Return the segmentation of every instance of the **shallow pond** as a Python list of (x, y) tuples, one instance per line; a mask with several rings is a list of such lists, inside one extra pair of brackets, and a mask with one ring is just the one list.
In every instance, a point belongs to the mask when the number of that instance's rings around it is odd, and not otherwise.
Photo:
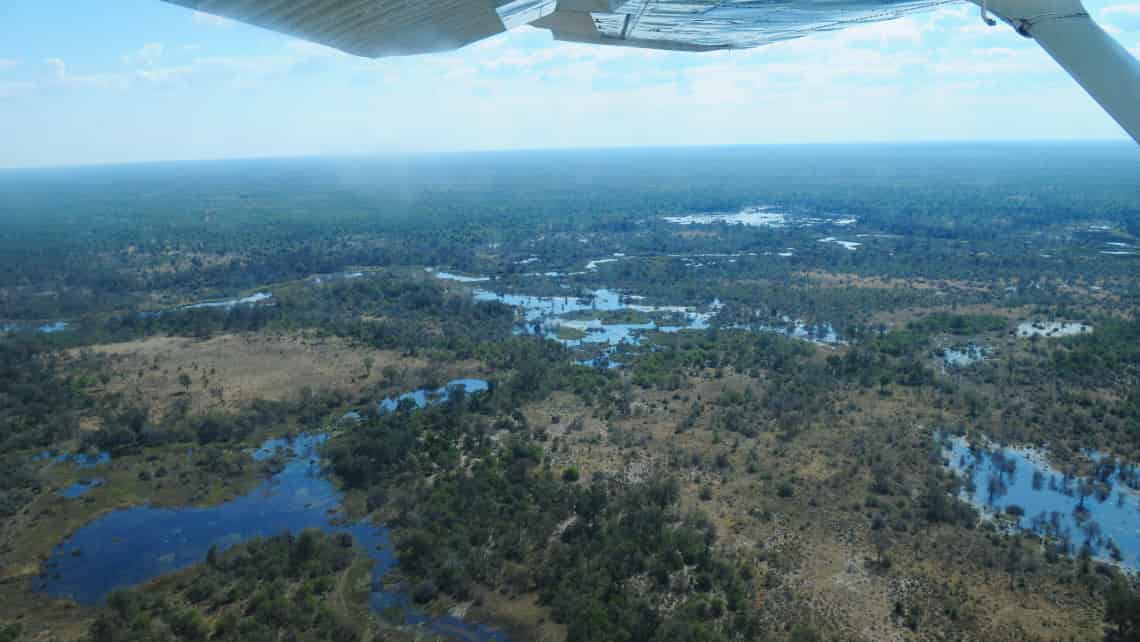
[(19, 332), (34, 332), (44, 334), (53, 334), (66, 331), (69, 327), (69, 323), (65, 321), (57, 321), (38, 325), (31, 325), (23, 323), (18, 323), (0, 324), (0, 334)]
[(989, 516), (1004, 513), (1016, 520), (1020, 528), (1071, 542), (1070, 553), (1087, 541), (1094, 556), (1111, 558), (1113, 545), (1119, 549), (1121, 565), (1134, 570), (1140, 569), (1140, 497), (1137, 493), (1137, 469), (1095, 454), (1090, 455), (1097, 465), (1093, 478), (1081, 478), (1063, 474), (1049, 465), (1041, 452), (1028, 448), (978, 447), (972, 450), (964, 437), (955, 437), (944, 443), (944, 455), (950, 469), (966, 479), (960, 496)]
[(830, 243), (842, 246), (848, 250), (854, 251), (860, 247), (863, 243), (858, 242), (841, 240), (834, 237), (827, 237), (825, 238), (818, 239), (818, 242), (825, 243)]
[[(37, 589), (54, 596), (72, 598), (84, 604), (98, 604), (115, 588), (131, 586), (202, 561), (212, 545), (222, 549), (248, 539), (313, 528), (328, 532), (349, 532), (357, 543), (374, 560), (371, 605), (377, 612), (401, 611), (405, 624), (421, 626), (433, 634), (455, 639), (484, 641), (505, 640), (505, 634), (488, 626), (449, 616), (430, 616), (416, 609), (407, 594), (383, 589), (381, 577), (397, 563), (388, 529), (369, 523), (341, 523), (339, 516), (342, 495), (321, 472), (318, 449), (325, 439), (324, 435), (302, 435), (292, 440), (270, 439), (251, 454), (260, 461), (284, 452), (287, 458), (282, 469), (246, 495), (209, 508), (158, 508), (145, 506), (113, 511), (83, 526), (55, 547), (37, 583)], [(425, 404), (439, 399), (425, 397)]]
[(829, 215), (813, 216), (776, 211), (770, 206), (749, 206), (736, 213), (705, 213), (680, 216), (664, 216), (663, 221), (678, 225), (700, 225), (723, 224), (773, 228), (797, 227), (801, 228), (819, 225), (852, 226), (857, 222), (856, 218), (848, 216)]
[[(469, 276), (452, 273), (444, 271), (436, 271), (435, 276), (439, 279), (448, 280), (465, 283), (482, 282), (486, 282), (492, 280), (491, 277), (481, 276)], [(427, 271), (431, 272), (432, 271), (429, 267)]]
[[(568, 346), (585, 348), (607, 346), (612, 348), (623, 343), (638, 344), (640, 334), (650, 331), (675, 332), (682, 330), (701, 330), (709, 328), (712, 319), (724, 306), (718, 299), (701, 309), (684, 306), (657, 306), (640, 304), (641, 297), (603, 288), (588, 292), (583, 296), (538, 296), (518, 294), (501, 294), (476, 288), (473, 293), (478, 301), (496, 301), (518, 308), (522, 320), (517, 329), (518, 333), (539, 334)], [(757, 332), (770, 332), (826, 346), (834, 346), (844, 343), (836, 329), (830, 323), (807, 323), (785, 317), (782, 323), (759, 323), (737, 324), (726, 327)], [(640, 323), (605, 323), (605, 313), (623, 310), (651, 315), (653, 319)], [(581, 338), (559, 338), (559, 328), (568, 328), (585, 333)], [(583, 312), (596, 312), (598, 317), (582, 319)]]
[(984, 361), (989, 351), (985, 348), (974, 344), (970, 344), (965, 346), (960, 346), (944, 349), (942, 352), (942, 361), (944, 366), (950, 368), (961, 368), (968, 367), (980, 362)]
[(761, 324), (752, 325), (747, 328), (752, 331), (769, 332), (814, 343), (818, 345), (833, 346), (844, 343), (834, 326), (829, 323), (806, 323), (802, 320), (786, 321), (783, 325)]
[(338, 281), (355, 279), (364, 277), (364, 273), (357, 271), (355, 272), (344, 272), (320, 275), (316, 275), (309, 280), (310, 284), (317, 286)]
[(103, 484), (103, 479), (99, 478), (92, 478), (78, 481), (68, 486), (60, 491), (60, 496), (67, 498), (77, 498), (89, 492), (90, 490)]
[(257, 292), (251, 295), (243, 297), (217, 301), (208, 301), (191, 304), (182, 307), (182, 309), (195, 309), (220, 308), (231, 309), (239, 305), (248, 305), (262, 302), (271, 299), (273, 295), (267, 292)]
[(49, 451), (46, 451), (32, 456), (32, 461), (37, 462), (43, 461), (53, 463), (63, 463), (68, 462), (79, 468), (90, 468), (108, 463), (112, 458), (111, 454), (107, 452), (99, 452), (95, 454), (79, 453), (72, 454), (66, 453), (56, 453), (54, 454)]
[(470, 394), (487, 390), (489, 385), (486, 381), (478, 379), (457, 379), (448, 382), (445, 386), (435, 389), (421, 389), (394, 397), (390, 397), (377, 402), (380, 409), (384, 411), (394, 411), (405, 401), (413, 403), (416, 408), (422, 408), (431, 403), (439, 403), (447, 401), (457, 389), (462, 388), (464, 394)]
[(1087, 333), (1092, 331), (1092, 327), (1084, 323), (1051, 321), (1047, 322), (1041, 321), (1027, 321), (1017, 324), (1017, 335), (1021, 337), (1040, 336), (1052, 338), (1079, 335)]
[(681, 216), (667, 216), (662, 218), (667, 222), (679, 225), (707, 225), (720, 223), (742, 225), (754, 227), (765, 227), (780, 228), (786, 225), (786, 213), (771, 211), (769, 206), (755, 206), (745, 208), (738, 213), (719, 213), (697, 214)]
[(575, 364), (583, 366), (604, 369), (615, 369), (621, 367), (621, 363), (608, 357), (608, 354), (603, 353), (593, 358), (575, 360)]
[[(708, 329), (710, 319), (720, 307), (719, 301), (712, 302), (704, 312), (685, 306), (658, 306), (637, 304), (639, 297), (622, 294), (613, 290), (603, 288), (588, 292), (582, 296), (538, 296), (519, 294), (501, 294), (479, 289), (473, 290), (474, 297), (480, 301), (497, 301), (520, 309), (522, 321), (518, 331), (529, 334), (540, 334), (569, 346), (579, 346), (592, 344), (613, 346), (623, 342), (638, 343), (638, 333), (655, 330), (673, 332), (683, 329)], [(602, 314), (621, 310), (651, 315), (661, 318), (640, 323), (605, 323)], [(558, 330), (561, 326), (586, 333), (580, 338), (558, 338)], [(597, 319), (581, 318), (581, 312), (599, 312)], [(571, 319), (562, 318), (572, 314), (577, 318)]]

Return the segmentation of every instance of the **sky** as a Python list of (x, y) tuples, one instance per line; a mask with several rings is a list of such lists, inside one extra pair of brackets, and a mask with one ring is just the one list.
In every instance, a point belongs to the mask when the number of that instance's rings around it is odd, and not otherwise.
[[(932, 12), (748, 50), (701, 53), (665, 52), (553, 42), (547, 31), (523, 27), (450, 53), (370, 60), (155, 0), (2, 0), (0, 14), (0, 167), (71, 165), (191, 159), (538, 148), (847, 142), (1125, 139), (1125, 134), (1037, 45), (1002, 25), (985, 27), (974, 4), (951, 5)], [(1140, 56), (1140, 1), (1091, 0), (1085, 4), (1093, 16), (1130, 51)]]

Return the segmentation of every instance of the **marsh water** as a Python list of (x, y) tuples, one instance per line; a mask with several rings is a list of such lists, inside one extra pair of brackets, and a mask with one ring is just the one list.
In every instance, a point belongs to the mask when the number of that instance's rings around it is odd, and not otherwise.
[(1050, 338), (1071, 336), (1084, 334), (1092, 331), (1092, 327), (1086, 323), (1054, 321), (1025, 321), (1018, 324), (1016, 332), (1017, 336), (1024, 337), (1038, 336)]
[[(569, 346), (581, 346), (585, 344), (614, 345), (624, 342), (637, 343), (640, 332), (653, 331), (673, 332), (682, 329), (703, 329), (709, 327), (709, 323), (720, 303), (714, 300), (705, 311), (685, 306), (659, 306), (638, 304), (639, 297), (626, 295), (614, 290), (601, 288), (576, 296), (539, 296), (520, 294), (497, 293), (481, 289), (474, 290), (473, 295), (478, 301), (496, 301), (518, 308), (520, 312), (519, 333), (540, 334)], [(646, 321), (634, 323), (614, 323), (605, 318), (607, 313), (624, 311), (648, 317)], [(558, 330), (564, 327), (584, 332), (583, 338), (572, 339), (558, 338)]]
[(949, 348), (942, 351), (942, 359), (944, 367), (959, 368), (968, 367), (985, 360), (989, 352), (987, 348), (973, 344)]
[(970, 445), (964, 437), (954, 437), (945, 442), (943, 454), (950, 468), (965, 479), (960, 497), (990, 516), (1004, 514), (1015, 522), (1017, 528), (1052, 537), (1065, 544), (1066, 552), (1073, 553), (1087, 543), (1092, 556), (1118, 561), (1122, 566), (1135, 570), (1140, 568), (1140, 477), (1135, 466), (1123, 464), (1096, 453), (1087, 453), (1095, 465), (1093, 477), (1084, 478), (1066, 474), (1050, 466), (1042, 452), (1033, 449)]
[[(515, 332), (541, 335), (572, 347), (596, 349), (597, 353), (593, 358), (577, 360), (581, 365), (603, 365), (614, 368), (614, 348), (624, 344), (640, 344), (642, 333), (654, 331), (670, 333), (682, 330), (703, 330), (711, 327), (713, 319), (725, 306), (717, 299), (702, 307), (671, 305), (651, 305), (640, 303), (642, 297), (604, 288), (589, 291), (579, 296), (542, 296), (495, 292), (477, 288), (472, 292), (476, 300), (501, 302), (519, 309), (519, 320)], [(756, 332), (769, 332), (826, 346), (834, 346), (844, 343), (838, 332), (830, 323), (806, 323), (801, 320), (784, 317), (777, 323), (763, 322), (730, 325), (725, 327)], [(606, 317), (615, 312), (625, 312), (643, 316), (647, 320), (636, 323), (622, 323)], [(561, 328), (569, 328), (583, 333), (580, 338), (559, 337)]]
[(103, 484), (103, 478), (90, 478), (77, 481), (62, 489), (59, 493), (62, 497), (69, 498), (76, 498), (85, 494), (94, 488)]
[(61, 452), (57, 453), (53, 453), (50, 451), (44, 451), (38, 454), (33, 455), (31, 459), (36, 462), (43, 461), (51, 463), (49, 464), (69, 463), (79, 468), (90, 468), (110, 462), (113, 457), (107, 452), (100, 452), (91, 454), (82, 452), (70, 454)]
[(462, 390), (464, 394), (471, 394), (488, 390), (488, 382), (478, 379), (458, 379), (448, 382), (445, 386), (435, 389), (420, 389), (393, 397), (386, 398), (376, 403), (381, 411), (394, 411), (403, 403), (410, 402), (417, 408), (422, 408), (431, 403), (440, 403), (448, 400)]
[[(435, 635), (464, 640), (505, 641), (505, 634), (495, 628), (449, 616), (431, 616), (416, 609), (405, 592), (384, 590), (381, 580), (384, 574), (398, 563), (387, 528), (368, 522), (345, 522), (341, 515), (342, 493), (323, 475), (318, 454), (325, 435), (301, 435), (291, 440), (271, 438), (251, 453), (254, 459), (261, 460), (281, 454), (286, 458), (281, 469), (250, 492), (231, 501), (209, 507), (162, 508), (143, 506), (113, 511), (85, 525), (55, 547), (37, 582), (37, 589), (54, 596), (71, 598), (83, 604), (98, 604), (114, 589), (135, 585), (202, 561), (212, 545), (223, 549), (248, 539), (313, 528), (328, 532), (348, 532), (374, 562), (370, 604), (377, 612), (398, 612), (405, 624), (421, 626)], [(487, 388), (482, 380), (457, 380), (438, 391), (420, 391), (399, 397), (413, 400), (420, 406), (443, 400), (459, 386), (470, 392)]]
[(66, 331), (69, 326), (69, 322), (61, 320), (38, 325), (21, 323), (0, 324), (0, 334), (23, 332), (34, 332), (42, 334), (53, 334)]
[(191, 304), (184, 306), (184, 309), (197, 309), (216, 308), (231, 309), (240, 305), (250, 305), (259, 303), (271, 299), (273, 295), (267, 292), (257, 292), (249, 296), (217, 301), (208, 301)]

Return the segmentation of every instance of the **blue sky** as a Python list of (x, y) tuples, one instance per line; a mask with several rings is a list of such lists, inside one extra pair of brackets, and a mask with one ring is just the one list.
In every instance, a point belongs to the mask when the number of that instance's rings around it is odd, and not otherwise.
[[(0, 9), (0, 167), (233, 157), (530, 148), (880, 141), (1055, 139), (1124, 139), (1124, 133), (1032, 42), (1016, 36), (1007, 26), (984, 27), (973, 4), (954, 5), (938, 11), (750, 50), (691, 54), (555, 43), (547, 32), (524, 27), (452, 53), (371, 61), (154, 0), (3, 0)], [(1086, 1), (1092, 15), (1135, 54), (1140, 52), (1140, 1)]]

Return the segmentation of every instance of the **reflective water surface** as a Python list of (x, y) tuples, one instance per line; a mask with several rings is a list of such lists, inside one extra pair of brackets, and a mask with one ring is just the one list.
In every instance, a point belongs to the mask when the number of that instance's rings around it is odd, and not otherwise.
[[(374, 561), (371, 606), (378, 611), (399, 610), (406, 624), (421, 626), (436, 635), (465, 640), (506, 640), (505, 634), (495, 628), (449, 616), (431, 616), (415, 609), (408, 594), (383, 589), (381, 577), (397, 563), (388, 529), (372, 523), (344, 523), (339, 515), (342, 495), (321, 472), (318, 449), (325, 439), (325, 435), (302, 435), (292, 439), (269, 439), (252, 453), (254, 459), (263, 460), (281, 454), (286, 458), (282, 469), (247, 494), (228, 502), (205, 508), (160, 508), (145, 506), (113, 511), (82, 527), (55, 547), (37, 582), (37, 589), (57, 597), (68, 597), (85, 604), (98, 604), (115, 588), (131, 586), (202, 561), (212, 545), (222, 549), (248, 539), (313, 528), (328, 532), (349, 532)], [(460, 384), (469, 392), (486, 388), (486, 381), (459, 379), (440, 391), (409, 393), (417, 405), (441, 401)]]
[(942, 359), (944, 366), (961, 368), (970, 366), (984, 361), (989, 351), (987, 348), (973, 344), (969, 345), (954, 347), (943, 350)]
[(62, 489), (59, 494), (63, 497), (68, 498), (76, 498), (85, 494), (95, 487), (102, 485), (104, 479), (98, 478), (91, 478), (78, 481)]
[(217, 301), (208, 301), (191, 304), (182, 307), (186, 309), (221, 308), (227, 309), (231, 309), (239, 305), (249, 305), (259, 303), (271, 299), (273, 295), (267, 292), (257, 292), (249, 296)]
[(1123, 567), (1140, 570), (1140, 494), (1136, 493), (1140, 483), (1137, 468), (1094, 453), (1089, 454), (1096, 464), (1094, 476), (1087, 478), (1066, 475), (1050, 466), (1041, 452), (1028, 448), (1006, 448), (976, 444), (973, 449), (964, 437), (954, 437), (945, 442), (944, 456), (950, 468), (965, 479), (960, 497), (990, 516), (1005, 514), (1019, 528), (1054, 538), (1071, 554), (1086, 544), (1091, 555), (1120, 562)]
[(412, 402), (416, 408), (422, 408), (431, 403), (438, 403), (446, 401), (460, 390), (465, 394), (471, 394), (487, 390), (489, 385), (486, 381), (478, 379), (457, 379), (448, 382), (445, 386), (435, 389), (420, 389), (397, 396), (384, 399), (378, 402), (379, 409), (386, 411), (395, 411), (402, 402)]
[(1040, 336), (1049, 338), (1079, 335), (1093, 331), (1092, 327), (1084, 323), (1051, 321), (1024, 321), (1017, 326), (1017, 335), (1023, 337)]

